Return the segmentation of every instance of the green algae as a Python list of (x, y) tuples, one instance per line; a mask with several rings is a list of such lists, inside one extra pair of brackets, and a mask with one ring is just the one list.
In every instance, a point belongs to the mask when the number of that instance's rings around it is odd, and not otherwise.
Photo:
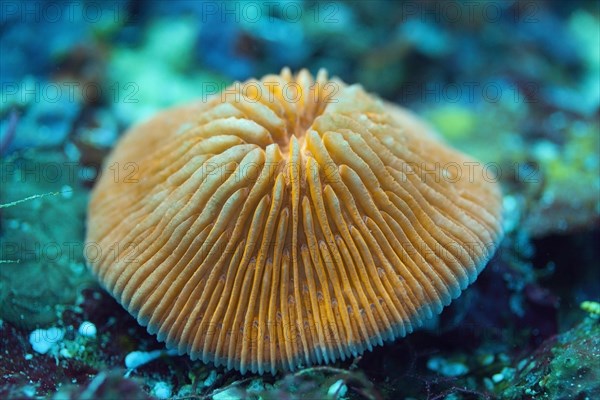
[[(2, 203), (17, 203), (2, 209), (2, 267), (0, 271), (0, 318), (20, 327), (29, 329), (50, 324), (57, 320), (64, 307), (74, 305), (81, 288), (93, 283), (92, 278), (85, 266), (83, 255), (84, 226), (87, 191), (79, 187), (80, 167), (58, 152), (36, 152), (2, 161), (2, 185), (0, 191)], [(54, 195), (35, 197), (23, 203), (18, 200), (44, 193), (58, 193)]]
[(600, 322), (596, 319), (589, 317), (574, 328), (560, 335), (545, 342), (535, 354), (519, 363), (517, 374), (503, 389), (502, 399), (512, 399), (594, 399), (600, 397)]
[(199, 70), (192, 71), (188, 70), (193, 57), (196, 37), (199, 33), (199, 25), (192, 19), (183, 19), (175, 21), (158, 19), (149, 26), (147, 34), (142, 44), (137, 47), (126, 46), (122, 47), (116, 46), (111, 51), (108, 64), (108, 89), (116, 115), (127, 125), (135, 123), (151, 116), (157, 111), (166, 107), (198, 100), (210, 83), (211, 89), (225, 87), (226, 79), (215, 73)]
[(476, 114), (467, 107), (453, 104), (436, 107), (429, 115), (430, 121), (438, 130), (443, 136), (452, 141), (464, 140), (472, 136), (478, 124), (478, 118)]
[(579, 229), (600, 221), (600, 159), (598, 153), (600, 146), (600, 127), (597, 123), (576, 121), (566, 127), (565, 143), (561, 146), (556, 145), (546, 142), (534, 147), (532, 152), (541, 173), (542, 185), (540, 193), (533, 200), (536, 204), (531, 210), (524, 222), (523, 228), (532, 236), (542, 236), (551, 233), (562, 233)]

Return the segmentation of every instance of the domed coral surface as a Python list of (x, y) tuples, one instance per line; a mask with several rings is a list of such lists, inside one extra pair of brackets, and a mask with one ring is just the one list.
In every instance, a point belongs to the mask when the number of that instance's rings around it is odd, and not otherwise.
[(235, 85), (205, 101), (169, 110), (126, 133), (109, 158), (90, 202), (87, 240), (98, 250), (87, 254), (89, 266), (107, 290), (158, 339), (194, 358), (246, 372), (277, 372), (351, 357), (408, 333), (435, 314), (474, 281), (494, 251), (501, 235), (501, 198), (498, 186), (479, 163), (445, 145), (410, 113), (364, 92), (362, 87), (328, 79), (323, 70), (314, 78), (305, 70), (294, 76), (286, 69), (281, 73)]

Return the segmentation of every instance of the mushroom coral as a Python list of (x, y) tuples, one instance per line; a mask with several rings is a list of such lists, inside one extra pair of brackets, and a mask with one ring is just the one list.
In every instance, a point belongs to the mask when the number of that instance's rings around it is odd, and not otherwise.
[(305, 69), (294, 76), (287, 68), (279, 74), (235, 84), (222, 93), (192, 104), (165, 111), (126, 133), (110, 156), (90, 201), (87, 240), (98, 250), (87, 254), (88, 264), (103, 286), (152, 334), (172, 348), (204, 362), (257, 373), (286, 371), (354, 356), (407, 334), (437, 313), (476, 279), (495, 249), (501, 236), (501, 195), (497, 184), (488, 178), (482, 165), (442, 143), (428, 127), (411, 113), (367, 93), (358, 85), (347, 85), (321, 71), (314, 78)]

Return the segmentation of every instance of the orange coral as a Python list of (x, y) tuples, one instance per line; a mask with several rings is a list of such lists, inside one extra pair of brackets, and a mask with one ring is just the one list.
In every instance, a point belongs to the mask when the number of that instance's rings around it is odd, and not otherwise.
[(158, 339), (192, 357), (247, 372), (290, 370), (353, 356), (410, 332), (424, 320), (436, 314), (474, 280), (492, 254), (501, 235), (501, 198), (497, 184), (486, 180), (478, 163), (444, 145), (414, 115), (365, 93), (359, 86), (328, 79), (322, 70), (314, 80), (306, 70), (294, 76), (285, 68), (282, 73), (236, 85), (206, 102), (168, 110), (127, 133), (107, 161), (107, 167), (131, 168), (130, 180), (105, 171), (93, 193), (89, 209), (88, 239), (101, 250), (87, 261), (105, 288)]

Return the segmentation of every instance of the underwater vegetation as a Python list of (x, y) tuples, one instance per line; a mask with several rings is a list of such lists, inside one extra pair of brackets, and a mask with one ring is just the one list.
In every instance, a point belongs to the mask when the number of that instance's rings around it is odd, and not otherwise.
[[(81, 234), (84, 229), (87, 193), (72, 187), (71, 175), (78, 176), (82, 173), (76, 164), (60, 153), (36, 150), (21, 154), (9, 156), (3, 161), (5, 167), (1, 192), (2, 199), (23, 199), (35, 194), (47, 194), (30, 200), (25, 207), (16, 205), (2, 209), (3, 235), (11, 240), (3, 243), (2, 254), (4, 264), (0, 270), (0, 295), (2, 320), (26, 329), (32, 329), (54, 323), (58, 319), (59, 309), (75, 303), (81, 289), (93, 282), (86, 270), (81, 244)], [(45, 170), (49, 179), (20, 179), (26, 171), (38, 170)]]
[[(0, 398), (105, 399), (599, 399), (600, 219), (600, 6), (597, 1), (395, 1), (391, 2), (117, 1), (5, 1), (0, 10)], [(227, 254), (228, 219), (207, 211), (200, 234), (181, 213), (194, 191), (170, 195), (159, 180), (175, 185), (206, 161), (192, 135), (211, 136), (203, 142), (229, 149), (228, 178), (244, 163), (254, 166), (279, 155), (282, 167), (294, 156), (304, 161), (298, 170), (273, 169), (282, 191), (268, 185), (261, 197), (243, 189), (244, 179), (213, 187), (222, 199), (195, 211), (229, 209), (261, 221), (238, 229), (258, 247), (249, 252), (248, 285), (237, 286), (241, 307), (227, 300), (229, 261), (244, 255), (238, 239)], [(419, 201), (407, 201), (389, 178), (408, 171), (393, 166), (413, 154), (420, 159), (459, 163), (468, 155), (481, 173), (462, 190), (447, 184), (449, 204), (462, 204), (453, 224), (431, 210), (441, 206), (430, 187), (408, 173)], [(158, 278), (107, 259), (132, 249), (122, 242), (137, 234), (146, 266), (165, 261), (183, 270), (181, 243), (193, 236), (192, 248), (212, 233), (213, 252), (200, 253), (221, 273), (185, 270), (199, 290), (187, 306), (165, 277)], [(369, 280), (321, 274), (294, 276), (292, 246), (285, 252), (293, 297), (283, 298), (276, 280), (275, 244), (260, 252), (265, 230), (291, 243), (294, 222), (299, 226), (296, 266), (341, 265), (365, 257), (373, 261), (373, 292), (353, 290)], [(285, 101), (296, 92), (271, 92), (279, 101), (209, 103), (238, 80), (246, 83), (244, 95), (256, 94), (254, 83), (297, 82), (337, 83), (339, 103)], [(283, 328), (259, 346), (231, 338), (259, 330), (262, 316), (275, 315), (278, 303), (290, 305), (287, 312), (328, 323), (300, 325), (306, 333), (282, 349), (272, 337), (285, 336)], [(387, 274), (387, 263), (406, 248), (390, 238), (429, 217), (419, 236), (434, 249), (406, 268), (423, 272), (422, 291), (404, 273)], [(490, 251), (454, 259), (433, 245), (442, 229), (493, 245)], [(345, 224), (356, 247), (343, 249), (346, 238), (327, 241), (353, 201), (362, 217)], [(267, 223), (277, 201), (288, 212), (287, 226)], [(466, 180), (470, 168), (433, 172), (441, 188), (457, 172)], [(340, 180), (327, 173), (312, 175), (307, 167), (322, 166), (328, 155)], [(158, 147), (168, 158), (145, 164), (140, 161)], [(221, 324), (245, 321), (242, 331), (223, 333)], [(291, 133), (303, 132), (321, 116), (314, 133), (293, 140)], [(387, 161), (367, 168), (353, 154), (367, 155), (364, 159)], [(195, 332), (191, 327), (215, 322), (219, 330)], [(342, 197), (339, 182), (363, 192)], [(158, 304), (179, 304), (163, 315), (153, 311)], [(112, 228), (141, 218), (141, 224), (113, 232)], [(153, 224), (161, 227), (154, 237), (142, 231)], [(119, 279), (111, 268), (126, 270), (128, 279)], [(161, 287), (153, 296), (137, 287)], [(218, 313), (192, 307), (196, 300)], [(276, 296), (256, 289), (263, 286), (275, 288)], [(255, 151), (235, 155), (236, 146)], [(126, 150), (130, 136), (141, 138)], [(246, 178), (261, 176), (251, 167)], [(180, 230), (167, 229), (176, 220)], [(182, 119), (189, 122), (176, 133)]]
[[(532, 396), (536, 398), (592, 398), (600, 392), (600, 326), (598, 322), (597, 311), (593, 313), (573, 329), (545, 341), (529, 358), (523, 359), (512, 372), (511, 387), (507, 386), (504, 393), (506, 398), (517, 399), (527, 396)], [(582, 305), (592, 302), (583, 302)]]

